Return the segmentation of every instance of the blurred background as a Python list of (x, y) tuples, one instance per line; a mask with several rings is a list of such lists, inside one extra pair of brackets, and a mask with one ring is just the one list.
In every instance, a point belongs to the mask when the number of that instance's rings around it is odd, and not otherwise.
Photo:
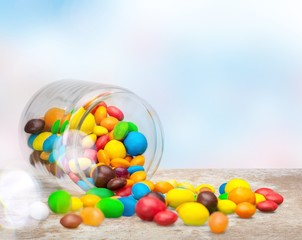
[(113, 84), (127, 88), (146, 100), (159, 114), (165, 133), (165, 149), (161, 164), (161, 168), (302, 168), (302, 2), (293, 0), (281, 1), (272, 0), (264, 1), (213, 1), (209, 0), (189, 1), (139, 1), (134, 1), (18, 0), (0, 0), (0, 144), (1, 148), (0, 169), (16, 166), (22, 161), (26, 161), (19, 148), (19, 118), (26, 103), (37, 90), (50, 82), (66, 78), (71, 78)]

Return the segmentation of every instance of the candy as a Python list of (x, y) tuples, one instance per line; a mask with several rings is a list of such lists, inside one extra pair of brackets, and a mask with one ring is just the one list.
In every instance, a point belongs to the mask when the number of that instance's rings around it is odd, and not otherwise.
[(69, 168), (72, 172), (76, 174), (80, 172), (80, 171), (84, 171), (88, 169), (91, 165), (92, 163), (90, 159), (88, 158), (81, 157), (76, 160), (75, 159), (71, 159), (68, 164)]
[(39, 151), (43, 151), (43, 145), (46, 139), (52, 135), (52, 133), (50, 132), (43, 132), (39, 134), (38, 134), (34, 140), (32, 144), (33, 149)]
[(255, 203), (257, 204), (261, 202), (266, 200), (266, 199), (263, 195), (259, 193), (255, 193)]
[(177, 208), (180, 204), (187, 202), (191, 202), (195, 201), (195, 194), (191, 190), (179, 188), (175, 188), (166, 193), (166, 200), (168, 205), (173, 208)]
[(102, 106), (99, 106), (96, 110), (94, 114), (96, 124), (100, 125), (102, 120), (106, 118), (107, 116), (107, 111), (106, 107)]
[(89, 189), (86, 193), (87, 194), (93, 194), (103, 199), (104, 198), (110, 197), (114, 196), (114, 194), (111, 190), (104, 188), (93, 188)]
[(106, 145), (104, 149), (107, 151), (110, 157), (110, 159), (119, 158), (125, 158), (126, 154), (126, 150), (124, 144), (121, 142), (117, 140), (110, 140)]
[(115, 177), (115, 173), (113, 169), (110, 167), (103, 165), (102, 165), (95, 168), (92, 174), (93, 179), (95, 183), (95, 186), (100, 188), (104, 188), (106, 187), (108, 182)]
[(219, 193), (221, 194), (225, 193), (225, 189), (227, 182), (226, 182), (222, 184), (221, 184), (219, 188)]
[(140, 199), (146, 195), (150, 192), (150, 191), (149, 187), (145, 184), (143, 183), (138, 182), (140, 183), (135, 183), (132, 187), (132, 194), (134, 198), (138, 200), (139, 199)]
[(129, 172), (128, 172), (127, 168), (121, 167), (116, 167), (114, 170), (117, 177), (122, 177), (127, 178), (129, 176)]
[(94, 226), (98, 226), (103, 222), (104, 218), (104, 214), (98, 208), (92, 207), (85, 207), (87, 208), (83, 208), (80, 212), (80, 215), (82, 218), (84, 224)]
[(256, 208), (255, 205), (252, 204), (248, 202), (243, 202), (239, 203), (236, 207), (235, 212), (240, 218), (248, 218), (252, 217), (255, 213), (256, 212)]
[(49, 195), (48, 204), (51, 210), (56, 213), (66, 213), (70, 210), (71, 204), (71, 197), (69, 193), (63, 190), (58, 190)]
[(134, 181), (134, 182), (138, 182), (143, 181), (146, 179), (146, 175), (147, 176), (145, 171), (138, 171), (134, 173), (130, 176), (130, 179)]
[(117, 190), (116, 192), (116, 196), (125, 197), (131, 195), (132, 191), (132, 186), (124, 186), (124, 187)]
[(187, 182), (178, 182), (177, 185), (177, 187), (188, 189), (195, 193), (195, 188), (191, 183)]
[(215, 211), (216, 211), (217, 207), (218, 200), (214, 193), (209, 191), (203, 191), (205, 192), (200, 192), (197, 197), (197, 199), (196, 201), (204, 205), (208, 210), (211, 213)]
[(109, 132), (108, 131), (105, 127), (99, 126), (95, 126), (93, 130), (93, 132), (96, 136), (100, 137), (99, 136), (105, 135)]
[(131, 166), (126, 170), (128, 171), (130, 175), (134, 173), (135, 172), (140, 171), (144, 171), (144, 167), (139, 165), (133, 165), (135, 166)]
[(228, 199), (232, 201), (237, 204), (241, 203), (242, 202), (248, 202), (252, 204), (255, 204), (256, 198), (255, 200), (255, 195), (253, 191), (251, 189), (243, 187), (238, 187), (236, 188), (235, 188), (228, 193)]
[(132, 216), (135, 214), (135, 207), (137, 202), (136, 199), (135, 199), (131, 196), (129, 197), (124, 197), (118, 198), (119, 202), (120, 200), (124, 206), (124, 209), (122, 215), (127, 217)]
[(205, 187), (209, 188), (209, 190), (210, 188), (212, 192), (215, 193), (215, 189), (212, 185), (208, 184), (202, 184), (198, 185), (195, 189), (198, 194), (200, 192), (200, 188), (201, 189)]
[(52, 151), (54, 146), (57, 139), (57, 135), (53, 134), (46, 138), (42, 146), (43, 151), (49, 152)]
[(225, 232), (228, 226), (228, 217), (224, 214), (220, 212), (215, 212), (211, 214), (209, 218), (208, 224), (212, 232), (215, 233), (219, 234)]
[(135, 157), (130, 161), (130, 165), (133, 166), (140, 165), (138, 166), (143, 166), (145, 162), (145, 157), (142, 155), (140, 155)]
[(93, 149), (85, 149), (83, 156), (84, 157), (89, 159), (94, 163), (96, 163), (97, 155), (97, 151)]
[(59, 132), (61, 120), (59, 119), (60, 120), (56, 120), (53, 124), (51, 128), (51, 132), (54, 134), (57, 134)]
[[(79, 130), (87, 134), (88, 134), (92, 133), (96, 123), (95, 120), (94, 116), (90, 113), (88, 113), (81, 125)], [(77, 129), (79, 124), (83, 117), (86, 112), (86, 110), (82, 107), (78, 109), (73, 115), (70, 122), (70, 129)]]
[(126, 178), (125, 178), (119, 177), (121, 178), (114, 178), (110, 180), (107, 184), (107, 188), (113, 191), (117, 190), (125, 186), (126, 186), (127, 182)]
[(164, 195), (158, 192), (152, 192), (154, 191), (150, 192), (145, 196), (147, 196), (154, 197), (158, 199), (164, 203), (165, 205), (166, 203), (166, 201)]
[(72, 228), (70, 229), (77, 228), (82, 222), (82, 217), (76, 214), (70, 213), (68, 214), (67, 214), (60, 219), (60, 222), (63, 227), (68, 228)]
[(209, 216), (209, 212), (207, 208), (202, 204), (197, 202), (186, 202), (182, 204), (175, 210), (177, 211), (179, 216), (186, 226), (187, 225), (196, 226), (200, 226), (204, 224), (208, 220)]
[(108, 137), (108, 133), (107, 135), (103, 135), (99, 137), (96, 141), (95, 146), (96, 150), (98, 151), (102, 149), (104, 149), (104, 148), (106, 145), (110, 140), (109, 135)]
[(116, 199), (110, 198), (105, 198), (101, 200), (96, 204), (96, 207), (101, 210), (106, 218), (117, 218), (122, 216), (124, 210), (124, 206), (122, 202)]
[(279, 205), (283, 202), (284, 199), (283, 198), (281, 195), (275, 192), (271, 192), (273, 193), (267, 193), (269, 194), (265, 195), (266, 200), (269, 200), (273, 201)]
[(45, 203), (37, 201), (31, 204), (29, 208), (29, 214), (33, 219), (40, 220), (44, 220), (48, 218), (49, 214), (49, 209)]
[(266, 200), (261, 202), (260, 202), (256, 205), (257, 209), (263, 212), (271, 212), (275, 211), (278, 207), (278, 204), (275, 202), (271, 200)]
[(227, 199), (228, 199), (228, 193), (222, 193), (224, 194), (220, 194), (218, 198), (222, 200)]
[(155, 215), (153, 219), (156, 224), (163, 226), (169, 226), (173, 224), (177, 221), (178, 217), (179, 216), (175, 213), (171, 211), (166, 209), (166, 210), (159, 212)]
[(146, 196), (138, 200), (138, 201), (135, 208), (135, 211), (138, 217), (145, 221), (152, 221), (155, 215), (160, 212), (165, 210), (166, 209), (166, 205), (163, 202), (156, 198), (148, 196)]
[(113, 117), (109, 116), (111, 117), (107, 117), (102, 120), (100, 124), (100, 125), (104, 127), (109, 131), (113, 130), (115, 126), (119, 121), (117, 118)]
[(154, 189), (154, 183), (152, 181), (148, 180), (144, 180), (139, 182), (146, 184), (152, 192)]
[(93, 147), (96, 141), (97, 137), (96, 135), (92, 133), (93, 134), (90, 134), (86, 136), (82, 139), (82, 147), (85, 148), (89, 148)]
[(234, 213), (236, 208), (236, 204), (233, 201), (225, 199), (226, 200), (219, 200), (217, 205), (217, 209), (221, 212), (225, 214), (230, 214)]
[(122, 121), (124, 119), (124, 115), (122, 111), (118, 108), (114, 106), (109, 106), (108, 105), (107, 110), (108, 115), (114, 117), (120, 121)]
[(92, 187), (90, 186), (95, 184), (94, 183), (93, 179), (89, 178), (84, 179), (86, 180), (79, 180), (77, 183), (77, 185), (81, 188), (83, 189), (81, 190), (87, 191)]
[(81, 200), (82, 202), (84, 207), (93, 207), (102, 199), (96, 195), (92, 194), (87, 194), (83, 196), (82, 195)]
[(28, 121), (25, 126), (24, 129), (25, 132), (31, 134), (37, 134), (43, 131), (45, 125), (45, 121), (41, 119), (32, 119)]
[(255, 191), (255, 193), (258, 193), (263, 195), (264, 196), (265, 196), (270, 193), (271, 193), (275, 192), (270, 188), (262, 187), (264, 188), (260, 188)]
[(45, 128), (49, 130), (54, 123), (54, 122), (58, 120), (62, 120), (64, 119), (65, 111), (64, 109), (53, 107), (55, 108), (51, 108), (44, 114)]
[(83, 206), (83, 203), (80, 198), (76, 197), (71, 197), (71, 206), (70, 210), (72, 211), (76, 211), (80, 210)]
[(126, 148), (128, 154), (135, 156), (143, 154), (147, 148), (147, 140), (145, 136), (142, 133), (138, 132), (130, 132), (126, 137), (124, 140), (124, 144)]
[(122, 158), (116, 158), (112, 159), (110, 163), (112, 167), (121, 167), (126, 168), (130, 167), (130, 163), (126, 160)]
[(174, 188), (170, 183), (162, 181), (158, 182), (154, 185), (154, 190), (155, 192), (159, 192), (164, 194), (168, 192), (169, 191)]
[(104, 164), (109, 166), (110, 164), (110, 158), (109, 154), (106, 150), (102, 150), (102, 149), (97, 152), (97, 157), (98, 161), (104, 163)]
[(232, 179), (228, 182), (227, 183), (225, 187), (225, 192), (227, 193), (231, 192), (234, 188), (240, 187), (244, 187), (250, 189), (250, 186), (248, 182), (242, 179), (238, 178), (233, 178), (235, 179)]
[(136, 131), (134, 132), (138, 131), (138, 129), (137, 125), (132, 122), (128, 122), (128, 130), (129, 132)]
[(113, 138), (117, 140), (123, 140), (126, 136), (127, 135), (129, 130), (128, 131), (129, 126), (127, 122), (120, 122), (116, 124), (113, 130)]

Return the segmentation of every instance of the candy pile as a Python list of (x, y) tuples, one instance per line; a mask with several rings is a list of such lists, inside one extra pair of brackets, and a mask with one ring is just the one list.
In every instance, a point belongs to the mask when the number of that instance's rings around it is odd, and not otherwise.
[(45, 112), (43, 117), (29, 120), (24, 127), (24, 131), (29, 134), (28, 139), (28, 145), (33, 151), (30, 158), (32, 164), (41, 163), (50, 172), (54, 175), (60, 177), (65, 173), (86, 192), (92, 186), (114, 190), (119, 189), (127, 185), (132, 185), (136, 182), (146, 180), (146, 173), (144, 168), (145, 160), (144, 154), (148, 145), (146, 137), (139, 130), (135, 123), (124, 120), (124, 114), (117, 106), (107, 106), (106, 102), (101, 102), (93, 108), (88, 104), (74, 111), (66, 113), (64, 109), (54, 107)]
[(104, 218), (111, 218), (128, 217), (136, 215), (144, 221), (153, 221), (159, 225), (164, 226), (169, 226), (176, 222), (179, 217), (185, 225), (196, 226), (204, 225), (207, 221), (210, 228), (213, 233), (222, 233), (226, 231), (229, 221), (227, 215), (235, 213), (241, 218), (251, 218), (258, 210), (262, 212), (274, 212), (283, 201), (283, 197), (281, 195), (269, 188), (260, 188), (255, 191), (252, 190), (248, 182), (242, 179), (235, 178), (219, 186), (219, 197), (215, 195), (216, 190), (211, 184), (201, 184), (196, 187), (187, 182), (177, 182), (176, 180), (162, 181), (155, 183), (148, 180), (137, 182), (131, 186), (126, 186), (115, 191), (105, 188), (93, 188), (89, 190), (81, 198), (72, 196), (67, 192), (63, 190), (54, 191), (49, 197), (48, 202), (49, 207), (54, 213), (65, 214), (59, 222), (66, 228), (76, 228), (82, 223), (87, 225), (98, 226), (103, 222)]

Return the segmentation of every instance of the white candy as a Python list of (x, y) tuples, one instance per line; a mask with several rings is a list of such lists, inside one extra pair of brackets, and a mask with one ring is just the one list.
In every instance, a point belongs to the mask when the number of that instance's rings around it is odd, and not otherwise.
[(89, 158), (81, 157), (82, 158), (78, 158), (78, 162), (77, 162), (73, 159), (69, 161), (69, 167), (72, 172), (76, 174), (79, 173), (79, 168), (78, 170), (77, 164), (78, 163), (78, 164), (80, 168), (80, 170), (84, 171), (90, 167), (92, 163), (90, 159)]
[(49, 214), (49, 209), (47, 205), (42, 202), (40, 202), (36, 201), (38, 202), (33, 202), (30, 206), (30, 208), (29, 213), (32, 218), (38, 220), (44, 220), (48, 218)]

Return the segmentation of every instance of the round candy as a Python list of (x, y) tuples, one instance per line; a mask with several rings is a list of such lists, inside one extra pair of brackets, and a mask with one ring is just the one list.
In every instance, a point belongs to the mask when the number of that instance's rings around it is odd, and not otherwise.
[(147, 176), (145, 171), (136, 171), (138, 172), (133, 172), (135, 173), (131, 174), (130, 179), (134, 181), (135, 182), (140, 182), (145, 180)]
[(256, 200), (254, 192), (251, 189), (243, 187), (238, 187), (236, 188), (235, 188), (228, 193), (228, 199), (238, 204), (242, 202), (248, 202), (254, 205)]
[(124, 144), (121, 142), (117, 140), (111, 140), (106, 144), (104, 149), (108, 152), (110, 159), (119, 158), (125, 158), (126, 154), (126, 150)]
[(82, 217), (76, 214), (70, 213), (66, 215), (61, 218), (60, 221), (61, 225), (65, 227), (66, 228), (77, 228), (82, 222)]
[(129, 126), (127, 122), (122, 122), (124, 121), (117, 123), (114, 128), (113, 131), (113, 138), (117, 140), (123, 140), (126, 136), (127, 135), (129, 130), (128, 131)]
[(215, 193), (215, 189), (212, 185), (208, 184), (202, 184), (198, 185), (195, 189), (197, 193), (199, 193), (201, 188), (208, 187), (206, 188), (210, 188), (213, 193)]
[(122, 111), (118, 108), (114, 106), (109, 106), (108, 105), (107, 110), (108, 115), (114, 117), (120, 121), (122, 121), (124, 119), (124, 115)]
[(248, 202), (243, 202), (239, 203), (236, 207), (235, 212), (240, 218), (248, 218), (252, 217), (255, 213), (256, 212), (256, 208), (255, 205), (252, 204)]
[(173, 224), (177, 221), (178, 217), (178, 215), (176, 213), (166, 209), (166, 210), (159, 212), (154, 216), (154, 217), (153, 221), (159, 225), (164, 226), (168, 226)]
[(124, 144), (126, 148), (128, 154), (135, 156), (143, 154), (147, 148), (147, 140), (145, 136), (142, 133), (138, 132), (130, 132), (126, 137), (124, 141)]
[(271, 212), (275, 211), (278, 207), (278, 204), (275, 202), (270, 200), (266, 200), (264, 201), (263, 201), (257, 204), (257, 209), (263, 212)]
[(124, 210), (124, 206), (121, 201), (111, 198), (104, 198), (96, 204), (96, 207), (101, 210), (106, 218), (117, 218), (122, 216)]
[(48, 204), (51, 210), (55, 213), (66, 213), (70, 210), (71, 204), (71, 197), (69, 193), (63, 190), (58, 190), (52, 193), (51, 193), (48, 199)]
[(97, 158), (99, 163), (103, 163), (108, 166), (110, 165), (110, 157), (108, 152), (102, 149), (100, 149), (97, 153)]
[(144, 167), (139, 165), (135, 165), (133, 166), (134, 165), (131, 166), (127, 169), (130, 175), (138, 171), (144, 171)]
[(110, 141), (109, 135), (103, 135), (101, 136), (96, 140), (95, 147), (97, 151), (104, 149), (105, 145)]
[(209, 211), (208, 210), (203, 204), (196, 202), (187, 202), (182, 204), (176, 209), (178, 213), (180, 218), (181, 218), (185, 225), (199, 226), (205, 224), (205, 223), (208, 219), (209, 215)]
[(49, 214), (49, 209), (46, 204), (45, 204), (42, 202), (36, 201), (38, 202), (33, 202), (30, 206), (29, 210), (29, 214), (33, 219), (40, 220), (44, 220), (48, 218)]
[(79, 210), (83, 207), (83, 203), (80, 198), (76, 197), (71, 197), (71, 209), (69, 210), (73, 211), (77, 211)]
[(197, 197), (197, 199), (196, 201), (204, 205), (209, 211), (211, 213), (215, 211), (216, 211), (217, 207), (218, 200), (214, 193), (209, 191), (203, 191), (205, 192), (200, 192)]
[(228, 199), (228, 193), (222, 193), (224, 194), (220, 194), (218, 198), (222, 200)]
[(53, 134), (50, 132), (43, 132), (39, 134), (38, 134), (36, 138), (34, 140), (32, 144), (34, 150), (41, 151), (43, 151), (43, 145), (47, 138), (48, 138)]
[(53, 107), (55, 108), (50, 108), (45, 114), (44, 116), (45, 126), (46, 129), (50, 129), (52, 125), (53, 125), (55, 121), (59, 120), (63, 120), (64, 119), (65, 111), (64, 109)]
[(50, 136), (44, 141), (44, 142), (42, 146), (43, 150), (44, 151), (48, 152), (52, 151), (56, 140), (57, 140), (57, 136), (58, 135), (54, 134)]
[(138, 201), (135, 208), (135, 211), (138, 217), (145, 221), (152, 221), (155, 215), (160, 212), (165, 210), (166, 208), (166, 206), (163, 202), (156, 198), (148, 196), (146, 196), (138, 200)]
[(219, 234), (225, 232), (225, 231), (228, 226), (228, 217), (223, 213), (219, 212), (215, 212), (211, 214), (209, 218), (208, 224), (210, 228), (213, 233), (217, 233)]
[(124, 187), (117, 190), (116, 193), (117, 196), (124, 197), (131, 195), (132, 190), (132, 186), (124, 186)]
[(196, 192), (195, 188), (191, 183), (187, 182), (179, 182), (177, 185), (177, 187), (182, 188), (188, 189), (195, 193)]
[(117, 199), (120, 201), (121, 201), (124, 206), (124, 209), (122, 215), (127, 217), (129, 216), (133, 216), (135, 213), (135, 208), (137, 201), (136, 199), (135, 199), (131, 196), (127, 197), (123, 197)]
[(134, 132), (138, 131), (138, 129), (137, 125), (136, 125), (132, 122), (128, 122), (128, 130), (129, 132), (136, 131)]
[(222, 184), (221, 184), (219, 188), (219, 193), (221, 194), (225, 193), (225, 189), (227, 182), (226, 182)]
[[(96, 123), (98, 124), (102, 123), (100, 122), (107, 117), (107, 110), (105, 106), (100, 106), (98, 107), (97, 107), (95, 112), (94, 115)], [(107, 132), (109, 131), (106, 128)]]
[(275, 192), (271, 193), (267, 193), (269, 194), (265, 195), (266, 200), (270, 200), (273, 201), (279, 205), (283, 202), (284, 199), (283, 198), (281, 195)]
[(96, 204), (97, 203), (102, 199), (96, 195), (92, 194), (87, 194), (83, 196), (82, 195), (81, 200), (82, 202), (84, 207), (94, 207)]
[(104, 127), (109, 131), (113, 130), (115, 126), (119, 121), (117, 118), (109, 116), (109, 117), (104, 118), (101, 122), (100, 125)]
[(117, 190), (125, 186), (126, 186), (127, 182), (126, 178), (125, 178), (119, 177), (121, 178), (114, 178), (110, 180), (107, 184), (107, 188), (113, 191)]
[(236, 204), (233, 201), (229, 200), (225, 199), (227, 200), (219, 200), (217, 205), (217, 209), (221, 212), (225, 214), (230, 214), (234, 213), (236, 208)]
[(122, 177), (127, 178), (129, 176), (129, 172), (128, 172), (127, 168), (122, 167), (118, 167), (114, 169), (115, 173), (117, 177)]
[(150, 191), (149, 187), (145, 184), (143, 183), (138, 182), (140, 183), (135, 183), (132, 187), (132, 194), (134, 198), (138, 200), (139, 199), (140, 199), (146, 195), (150, 192)]
[(270, 188), (262, 187), (264, 188), (260, 188), (255, 191), (255, 193), (258, 193), (263, 195), (264, 196), (265, 196), (270, 193), (271, 193), (275, 192)]
[(98, 125), (94, 127), (93, 132), (95, 135), (99, 137), (108, 133), (108, 131), (105, 127), (99, 126)]
[(98, 226), (103, 222), (104, 218), (104, 214), (98, 208), (92, 207), (86, 207), (81, 210), (80, 215), (84, 224), (94, 226)]
[(119, 167), (128, 168), (130, 165), (130, 163), (126, 160), (123, 158), (116, 158), (112, 159), (110, 163), (112, 167), (116, 167), (115, 168)]
[(110, 190), (106, 188), (93, 188), (89, 189), (86, 193), (87, 194), (93, 194), (101, 198), (101, 199), (109, 197), (114, 196), (114, 193)]
[(232, 191), (234, 189), (238, 187), (244, 187), (250, 189), (250, 186), (248, 182), (242, 179), (238, 178), (233, 178), (235, 179), (232, 179), (228, 182), (227, 183), (225, 187), (225, 192), (228, 193)]
[(145, 161), (145, 157), (142, 155), (141, 155), (134, 157), (130, 162), (130, 166), (134, 166), (138, 165), (140, 166), (144, 166)]
[(24, 131), (27, 133), (33, 134), (37, 134), (43, 131), (45, 125), (45, 121), (41, 119), (33, 119), (29, 120), (26, 124), (24, 128)]
[(166, 204), (165, 198), (164, 195), (158, 192), (152, 192), (154, 191), (150, 192), (145, 196), (147, 196), (154, 197), (160, 200), (165, 204)]
[(187, 202), (194, 202), (195, 200), (195, 194), (191, 190), (180, 188), (175, 188), (166, 193), (166, 200), (168, 205), (173, 208), (177, 208), (180, 204)]
[(255, 193), (255, 203), (257, 204), (261, 202), (266, 200), (266, 199), (263, 195), (259, 193)]
[(114, 170), (110, 167), (108, 166), (102, 165), (97, 167), (93, 170), (92, 177), (94, 181), (96, 187), (103, 188), (107, 187), (107, 183), (112, 179), (115, 178), (115, 174)]

